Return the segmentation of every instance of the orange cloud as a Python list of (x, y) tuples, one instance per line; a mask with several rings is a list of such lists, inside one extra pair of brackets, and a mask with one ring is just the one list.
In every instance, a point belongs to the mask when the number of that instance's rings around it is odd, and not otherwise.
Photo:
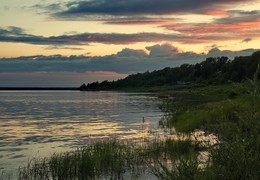
[(204, 14), (206, 15), (219, 16), (227, 16), (228, 14), (228, 12), (219, 10), (214, 10), (216, 11), (213, 10), (211, 11), (205, 11)]
[(243, 32), (246, 30), (255, 29), (255, 28), (258, 29), (260, 28), (260, 21), (255, 21), (257, 22), (243, 22), (231, 24), (179, 24), (167, 26), (165, 27), (169, 30), (172, 30), (177, 31), (183, 33), (194, 34), (200, 34), (219, 33), (231, 33), (235, 31), (236, 33)]

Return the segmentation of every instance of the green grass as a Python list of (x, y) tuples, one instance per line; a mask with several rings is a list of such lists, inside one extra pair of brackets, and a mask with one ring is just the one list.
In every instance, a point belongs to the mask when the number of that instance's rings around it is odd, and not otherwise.
[(164, 165), (160, 164), (160, 167), (158, 168), (154, 168), (152, 171), (155, 176), (159, 179), (164, 180), (185, 180), (202, 179), (202, 172), (200, 168), (199, 167), (199, 163), (196, 157), (194, 156), (195, 157), (187, 158), (181, 158), (178, 163), (174, 164), (173, 168), (169, 168)]
[(133, 161), (137, 160), (130, 147), (123, 144), (118, 143), (115, 141), (111, 141), (109, 142), (103, 142), (95, 143), (85, 147), (83, 147), (75, 151), (63, 153), (55, 154), (54, 153), (51, 157), (38, 160), (34, 160), (25, 167), (19, 170), (20, 179), (81, 179), (97, 179), (104, 176), (112, 177), (120, 177), (126, 170), (131, 168), (130, 160)]
[(132, 144), (124, 144), (116, 141), (102, 142), (95, 143), (74, 151), (56, 154), (54, 154), (50, 157), (42, 159), (34, 159), (25, 167), (19, 169), (19, 179), (23, 180), (34, 179), (99, 179), (103, 178), (120, 179), (124, 178), (124, 173), (129, 172), (136, 177), (148, 170), (153, 166), (158, 166), (160, 161), (161, 162), (167, 159), (176, 159), (187, 155), (194, 156), (197, 152), (197, 147), (193, 145), (192, 141), (188, 140), (180, 141), (174, 141), (169, 139), (165, 141), (153, 140), (140, 145), (131, 143)]
[[(171, 127), (175, 127), (179, 131), (185, 133), (190, 133), (198, 129), (203, 129), (210, 132), (214, 132), (218, 137), (220, 142), (217, 146), (213, 146), (209, 148), (210, 157), (205, 168), (199, 168), (200, 162), (195, 158), (187, 158), (182, 161), (173, 169), (171, 169), (166, 166), (161, 165), (161, 167), (154, 170), (155, 175), (160, 179), (211, 179), (216, 180), (220, 179), (235, 180), (239, 179), (246, 180), (250, 179), (251, 180), (260, 179), (260, 155), (259, 151), (260, 147), (260, 138), (259, 134), (260, 130), (260, 86), (259, 81), (252, 81), (250, 80), (243, 84), (236, 84), (235, 88), (228, 87), (227, 89), (222, 88), (226, 86), (213, 88), (214, 87), (207, 87), (199, 90), (198, 92), (202, 93), (203, 92), (209, 96), (218, 95), (220, 94), (219, 101), (208, 102), (197, 106), (193, 106), (185, 108), (176, 106), (172, 106), (172, 110), (169, 110), (169, 103), (167, 106), (168, 111), (173, 112), (166, 120), (165, 124)], [(230, 95), (233, 90), (235, 92)]]

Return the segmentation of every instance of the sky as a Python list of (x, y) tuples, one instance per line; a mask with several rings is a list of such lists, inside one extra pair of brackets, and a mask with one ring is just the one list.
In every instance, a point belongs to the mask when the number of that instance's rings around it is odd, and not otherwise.
[(130, 0), (10, 0), (0, 0), (0, 87), (77, 87), (84, 83), (107, 80), (115, 80), (123, 78), (130, 74), (161, 69), (167, 67), (175, 67), (185, 63), (193, 64), (203, 61), (208, 57), (227, 56), (231, 59), (237, 56), (247, 56), (260, 49), (260, 0), (254, 0)]

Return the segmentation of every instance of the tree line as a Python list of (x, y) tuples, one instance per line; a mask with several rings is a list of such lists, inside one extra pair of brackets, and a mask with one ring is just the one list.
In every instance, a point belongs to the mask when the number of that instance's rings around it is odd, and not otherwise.
[[(125, 88), (145, 87), (149, 87), (171, 85), (182, 85), (194, 83), (213, 84), (223, 84), (231, 82), (241, 82), (247, 79), (252, 79), (260, 61), (260, 51), (258, 51), (249, 56), (244, 56), (236, 57), (232, 60), (225, 56), (219, 57), (210, 57), (203, 61), (199, 63), (193, 64), (184, 64), (178, 67), (167, 67), (161, 70), (156, 70), (151, 72), (139, 73), (130, 75), (123, 79), (115, 81), (111, 81), (95, 82), (80, 86), (79, 90), (105, 90)], [(260, 74), (258, 74), (258, 78), (260, 79)]]

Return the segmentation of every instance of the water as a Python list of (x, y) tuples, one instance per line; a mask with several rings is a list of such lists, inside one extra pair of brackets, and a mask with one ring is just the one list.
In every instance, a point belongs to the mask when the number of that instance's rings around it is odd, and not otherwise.
[(0, 170), (9, 171), (25, 165), (33, 158), (45, 157), (55, 152), (68, 151), (85, 144), (100, 140), (104, 140), (112, 138), (125, 139), (132, 139), (138, 137), (140, 132), (144, 126), (143, 119), (150, 128), (158, 128), (158, 122), (162, 116), (161, 112), (158, 108), (159, 101), (157, 97), (151, 94), (139, 93), (97, 92), (63, 91), (0, 91)]

